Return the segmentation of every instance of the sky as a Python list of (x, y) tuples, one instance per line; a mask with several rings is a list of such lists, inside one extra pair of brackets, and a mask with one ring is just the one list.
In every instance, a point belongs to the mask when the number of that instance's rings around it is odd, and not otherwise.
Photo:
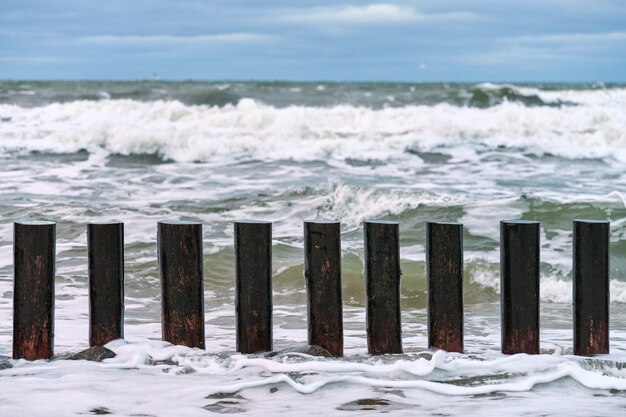
[(187, 80), (396, 81), (417, 82), (447, 81), (588, 82), (626, 82), (626, 0), (525, 0), (369, 1), (203, 0), (0, 0), (0, 79), (92, 79), (96, 80), (147, 79), (156, 75), (162, 79)]

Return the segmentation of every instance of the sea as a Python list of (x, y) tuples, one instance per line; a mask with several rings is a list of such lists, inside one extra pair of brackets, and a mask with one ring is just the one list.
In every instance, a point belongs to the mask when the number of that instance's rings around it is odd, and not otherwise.
[[(228, 414), (259, 416), (298, 415), (367, 416), (375, 414), (441, 416), (624, 416), (626, 404), (626, 85), (596, 84), (242, 82), (148, 81), (0, 81), (0, 356), (12, 356), (13, 221), (46, 220), (57, 222), (56, 270), (55, 359), (50, 361), (5, 360), (0, 373), (0, 416), (205, 416)], [(321, 358), (296, 353), (273, 356), (237, 354), (235, 348), (234, 263), (233, 222), (245, 219), (273, 221), (273, 332), (276, 351), (307, 342), (306, 296), (303, 272), (303, 220), (340, 220), (341, 224), (345, 358)], [(200, 221), (203, 225), (206, 350), (193, 349), (161, 342), (160, 278), (156, 252), (157, 222), (163, 220)], [(541, 223), (540, 335), (541, 355), (500, 354), (500, 310), (499, 221), (507, 219), (537, 220)], [(590, 357), (572, 355), (572, 219), (610, 220), (610, 354)], [(125, 225), (125, 338), (106, 345), (118, 355), (101, 363), (63, 359), (88, 347), (88, 300), (86, 223), (98, 221), (122, 221)], [(427, 349), (425, 254), (425, 223), (429, 221), (461, 222), (464, 227), (465, 353), (450, 353)], [(363, 222), (374, 218), (400, 223), (402, 338), (405, 354), (373, 356), (367, 355), (363, 267)]]

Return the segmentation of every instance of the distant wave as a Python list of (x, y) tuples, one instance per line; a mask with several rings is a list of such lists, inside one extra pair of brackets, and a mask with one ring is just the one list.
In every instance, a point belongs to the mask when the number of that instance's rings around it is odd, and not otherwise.
[(76, 101), (131, 100), (146, 102), (159, 101), (178, 101), (186, 105), (199, 105), (218, 106), (235, 105), (243, 98), (250, 98), (274, 107), (281, 108), (293, 106), (314, 107), (333, 107), (342, 105), (378, 109), (382, 108), (446, 104), (458, 107), (489, 108), (505, 103), (515, 103), (529, 107), (559, 107), (585, 104), (608, 105), (626, 102), (626, 85), (580, 84), (497, 84), (491, 83), (469, 84), (442, 83), (330, 83), (260, 82), (216, 82), (110, 81), (0, 81), (0, 104), (13, 104), (25, 107), (35, 107)]
[(485, 83), (469, 88), (464, 91), (465, 95), (465, 105), (470, 107), (485, 108), (496, 106), (506, 102), (517, 103), (531, 107), (539, 106), (558, 107), (565, 105), (575, 105), (576, 103), (556, 97), (554, 98), (545, 97), (541, 90), (533, 88), (521, 88), (510, 85), (497, 85), (489, 83)]
[(558, 107), (562, 105), (586, 105), (609, 106), (626, 106), (626, 88), (556, 88), (554, 85), (548, 88), (537, 86), (519, 86), (511, 84), (504, 84), (482, 83), (474, 87), (474, 91), (479, 95), (483, 95), (491, 99), (491, 105), (496, 105), (505, 102), (516, 102), (530, 106), (539, 106), (544, 105), (552, 107)]

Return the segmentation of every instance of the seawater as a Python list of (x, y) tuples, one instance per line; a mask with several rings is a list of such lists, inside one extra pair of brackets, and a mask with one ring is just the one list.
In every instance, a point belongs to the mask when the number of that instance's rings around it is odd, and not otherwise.
[[(101, 364), (69, 361), (12, 361), (13, 368), (0, 370), (0, 415), (59, 416), (103, 414), (126, 416), (201, 416), (223, 413), (254, 415), (366, 415), (377, 412), (410, 415), (623, 415), (626, 405), (626, 180), (626, 85), (568, 85), (331, 83), (77, 82), (0, 81), (0, 355), (12, 355), (12, 222), (19, 220), (57, 221), (56, 320), (55, 352), (61, 356), (87, 348), (88, 307), (85, 223), (115, 219), (125, 223), (125, 339), (108, 345), (118, 356)], [(323, 359), (294, 354), (272, 358), (234, 353), (233, 221), (242, 219), (273, 220), (274, 343), (276, 350), (306, 341), (306, 303), (303, 273), (303, 219), (336, 219), (342, 221), (343, 287), (346, 358)], [(206, 352), (160, 342), (160, 291), (156, 250), (156, 222), (165, 219), (202, 221), (204, 229)], [(524, 219), (541, 221), (541, 356), (500, 355), (499, 282), (499, 220)], [(574, 217), (611, 220), (611, 354), (589, 358), (572, 356), (571, 228)], [(426, 220), (463, 222), (465, 251), (465, 354), (427, 351), (424, 246)], [(400, 222), (402, 278), (403, 355), (373, 357), (366, 354), (363, 273), (363, 221), (368, 218)]]

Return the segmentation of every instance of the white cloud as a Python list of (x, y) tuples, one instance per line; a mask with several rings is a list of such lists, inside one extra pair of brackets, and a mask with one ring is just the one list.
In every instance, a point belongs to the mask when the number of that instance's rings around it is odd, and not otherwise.
[(80, 43), (104, 45), (143, 46), (150, 45), (155, 45), (159, 46), (168, 45), (205, 44), (244, 43), (260, 43), (269, 41), (276, 38), (270, 35), (255, 33), (229, 33), (227, 34), (197, 35), (187, 36), (151, 35), (142, 36), (142, 35), (119, 36), (115, 35), (106, 35), (90, 36), (79, 38)]
[(349, 6), (321, 7), (315, 8), (294, 10), (285, 14), (281, 20), (300, 23), (319, 23), (372, 24), (407, 23), (414, 22), (453, 20), (463, 20), (477, 17), (474, 13), (460, 12), (427, 14), (421, 13), (411, 7), (400, 6), (386, 3), (377, 3), (364, 6)]

